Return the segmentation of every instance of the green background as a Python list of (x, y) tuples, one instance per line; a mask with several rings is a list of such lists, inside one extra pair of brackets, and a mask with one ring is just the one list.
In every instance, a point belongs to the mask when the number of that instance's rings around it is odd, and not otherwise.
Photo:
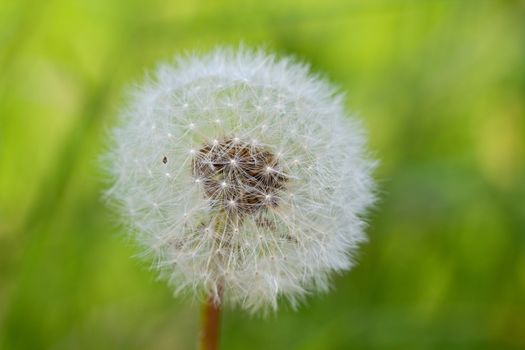
[(104, 148), (106, 135), (122, 102), (125, 87), (142, 79), (158, 63), (186, 50), (207, 50), (218, 44), (262, 45), (281, 54), (292, 54), (311, 63), (314, 71), (322, 73), (348, 93), (347, 106), (361, 115), (370, 135), (370, 149), (382, 162), (376, 173), (382, 198), (370, 216), (369, 243), (360, 251), (359, 264), (352, 272), (336, 277), (331, 293), (310, 297), (297, 313), (285, 305), (267, 319), (250, 317), (238, 309), (225, 311), (221, 343), (224, 349), (525, 349), (525, 5), (523, 1), (341, 0), (187, 1), (25, 0), (0, 1), (0, 349), (193, 349), (198, 335), (199, 306), (189, 300), (172, 297), (171, 291), (148, 270), (148, 264), (132, 257), (138, 251), (115, 224), (115, 216), (100, 199), (104, 186), (97, 159)]

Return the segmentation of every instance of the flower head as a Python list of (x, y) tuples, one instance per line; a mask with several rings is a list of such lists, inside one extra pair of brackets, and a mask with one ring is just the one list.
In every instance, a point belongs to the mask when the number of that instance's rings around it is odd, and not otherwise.
[(174, 64), (161, 66), (152, 80), (135, 90), (127, 109), (121, 113), (121, 124), (114, 129), (112, 149), (107, 158), (114, 181), (109, 194), (122, 208), (124, 218), (139, 242), (155, 258), (156, 266), (177, 292), (190, 291), (197, 295), (212, 295), (217, 303), (228, 302), (255, 311), (268, 306), (276, 309), (278, 296), (285, 296), (294, 304), (307, 293), (327, 289), (330, 273), (350, 269), (355, 250), (364, 239), (363, 215), (373, 201), (371, 173), (374, 164), (365, 157), (363, 132), (359, 124), (345, 113), (341, 98), (329, 84), (308, 72), (308, 68), (289, 59), (277, 59), (260, 51), (217, 49), (208, 55), (179, 58)]

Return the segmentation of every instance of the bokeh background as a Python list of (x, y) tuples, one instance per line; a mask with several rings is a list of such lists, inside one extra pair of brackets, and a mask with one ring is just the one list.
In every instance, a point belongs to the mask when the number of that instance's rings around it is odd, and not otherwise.
[(148, 264), (132, 257), (138, 251), (115, 224), (114, 215), (100, 199), (104, 186), (97, 158), (104, 148), (106, 131), (113, 123), (128, 84), (141, 81), (157, 62), (187, 50), (207, 50), (218, 44), (262, 45), (281, 54), (292, 54), (311, 63), (313, 71), (322, 73), (348, 93), (348, 107), (361, 115), (370, 135), (370, 149), (382, 162), (376, 173), (382, 198), (370, 217), (369, 242), (361, 251), (358, 268), (334, 279), (334, 290), (328, 294), (310, 297), (297, 313), (286, 306), (270, 318), (251, 317), (235, 309), (224, 312), (221, 344), (223, 349), (525, 349), (525, 5), (523, 1), (447, 0), (272, 0), (258, 1), (18, 0), (0, 2), (0, 349), (194, 349), (198, 333), (199, 305), (173, 297), (164, 283), (157, 281)]

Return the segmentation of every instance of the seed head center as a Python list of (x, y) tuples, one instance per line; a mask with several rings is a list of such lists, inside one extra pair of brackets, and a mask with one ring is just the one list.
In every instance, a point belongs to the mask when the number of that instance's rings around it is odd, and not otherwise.
[(285, 173), (280, 170), (278, 159), (272, 152), (261, 145), (251, 141), (247, 142), (236, 137), (232, 138), (217, 139), (204, 143), (200, 149), (193, 154), (192, 171), (195, 178), (200, 180), (205, 197), (210, 200), (212, 207), (241, 216), (258, 212), (279, 205), (280, 194), (285, 188), (287, 177)]

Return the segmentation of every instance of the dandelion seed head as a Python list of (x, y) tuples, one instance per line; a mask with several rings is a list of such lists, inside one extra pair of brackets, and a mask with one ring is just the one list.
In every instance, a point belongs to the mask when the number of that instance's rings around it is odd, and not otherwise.
[(153, 79), (135, 90), (113, 131), (113, 145), (106, 158), (113, 183), (107, 194), (121, 207), (123, 220), (135, 238), (152, 256), (160, 273), (178, 293), (188, 293), (197, 297), (212, 296), (215, 300), (253, 311), (276, 309), (279, 296), (287, 299), (294, 306), (309, 293), (327, 290), (332, 273), (351, 269), (358, 245), (364, 241), (364, 215), (374, 200), (371, 172), (375, 165), (366, 155), (364, 133), (359, 123), (345, 111), (342, 98), (330, 84), (310, 74), (307, 67), (288, 58), (278, 59), (262, 51), (218, 49), (206, 55), (180, 57), (172, 64), (160, 66)]

